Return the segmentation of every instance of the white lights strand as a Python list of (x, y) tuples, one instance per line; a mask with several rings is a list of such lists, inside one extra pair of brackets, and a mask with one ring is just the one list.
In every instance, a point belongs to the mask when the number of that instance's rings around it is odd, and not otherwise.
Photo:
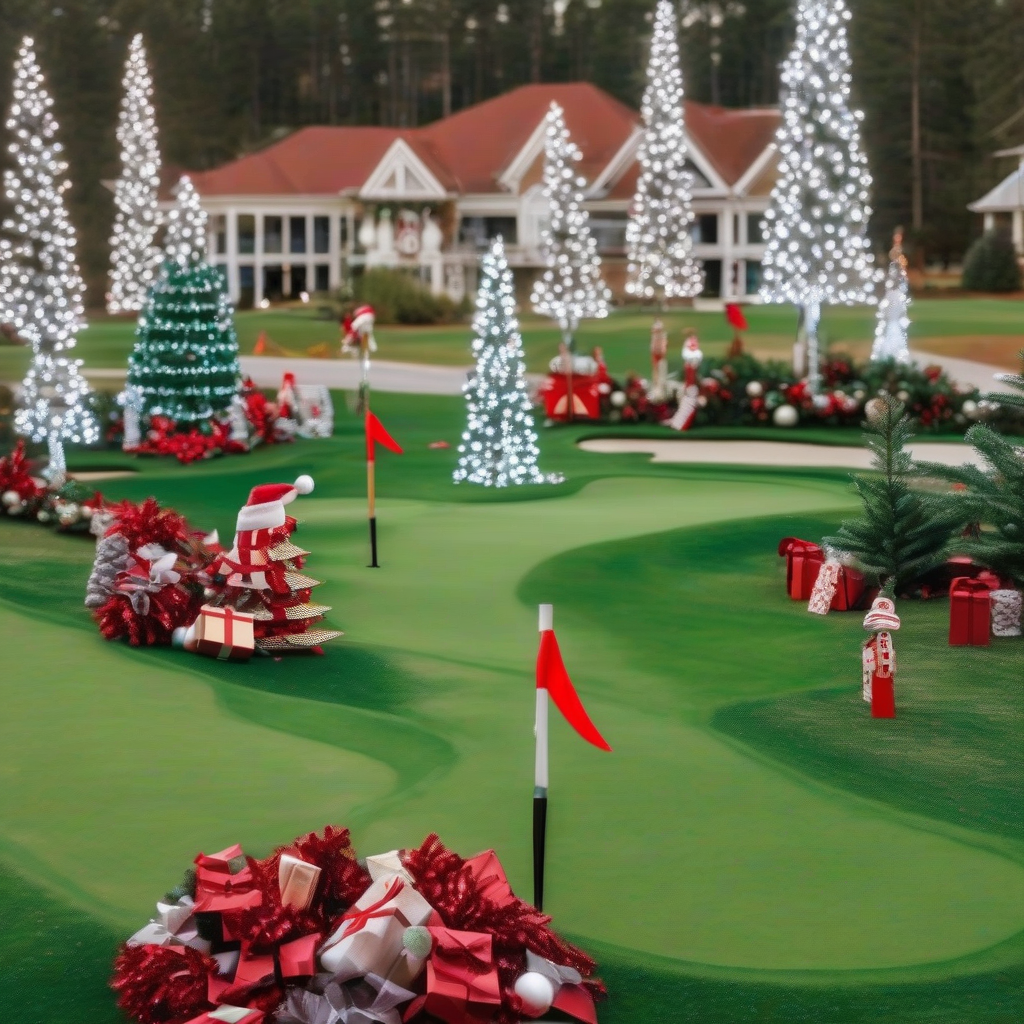
[(153, 88), (141, 34), (136, 34), (131, 42), (123, 80), (123, 95), (116, 137), (121, 147), (121, 174), (116, 183), (114, 197), (116, 213), (111, 245), (111, 269), (107, 308), (109, 313), (138, 312), (142, 308), (162, 260), (162, 254), (155, 241), (159, 223), (158, 198), (160, 159), (154, 110), (151, 100)]
[(687, 166), (687, 148), (684, 125), (684, 89), (679, 57), (675, 4), (670, 0), (659, 0), (656, 12), (644, 95), (641, 110), (644, 130), (637, 157), (640, 169), (626, 234), (629, 265), (626, 292), (638, 298), (663, 300), (698, 297), (704, 288), (704, 273), (692, 252), (691, 226), (694, 219), (692, 204), (693, 177)]
[(207, 248), (207, 215), (201, 205), (201, 199), (189, 176), (183, 174), (175, 188), (176, 202), (168, 216), (166, 233), (164, 243), (166, 258), (183, 267), (205, 260)]
[(894, 235), (893, 247), (890, 253), (890, 261), (884, 287), (884, 295), (880, 301), (877, 313), (876, 331), (871, 356), (872, 361), (894, 360), (899, 363), (906, 364), (912, 361), (908, 346), (908, 330), (911, 322), (908, 313), (910, 304), (909, 285), (907, 270), (907, 260), (902, 248), (902, 231), (898, 230)]
[(77, 331), (84, 327), (83, 285), (75, 257), (76, 237), (64, 204), (64, 193), (70, 188), (62, 148), (56, 137), (58, 128), (31, 37), (22, 41), (15, 64), (11, 103), (6, 126), (10, 141), (8, 150), (15, 167), (4, 172), (4, 189), (12, 214), (3, 221), (4, 243), (0, 263), (0, 318), (33, 346), (33, 360), (22, 387), (15, 423), (18, 432), (36, 442), (47, 441), (56, 463), (54, 468), (58, 475), (63, 471), (63, 442), (94, 444), (100, 437), (99, 425), (88, 405), (89, 388), (79, 369), (82, 361), (69, 358)]
[(585, 180), (576, 174), (575, 166), (581, 158), (580, 151), (571, 140), (561, 107), (553, 102), (546, 117), (544, 195), (548, 203), (548, 219), (542, 231), (541, 248), (545, 269), (533, 288), (532, 300), (534, 311), (559, 323), (565, 342), (570, 345), (581, 320), (608, 316), (611, 293), (602, 280), (596, 242), (589, 230), (589, 213), (583, 208)]
[(499, 487), (546, 482), (537, 465), (539, 450), (525, 374), (522, 340), (516, 315), (513, 276), (506, 259), (500, 237), (482, 260), (480, 285), (477, 297), (472, 348), (477, 367), (464, 387), (467, 407), (467, 425), (459, 448), (460, 458), (453, 477), (455, 483), (466, 482)]
[(822, 305), (872, 303), (875, 267), (866, 232), (870, 215), (871, 178), (860, 136), (861, 112), (850, 109), (851, 71), (846, 24), (851, 17), (843, 0), (798, 0), (796, 42), (782, 69), (782, 121), (775, 140), (779, 156), (778, 175), (764, 223), (765, 249), (761, 295), (766, 302), (792, 302), (803, 311), (808, 344), (808, 380), (813, 391), (820, 387), (817, 325)]

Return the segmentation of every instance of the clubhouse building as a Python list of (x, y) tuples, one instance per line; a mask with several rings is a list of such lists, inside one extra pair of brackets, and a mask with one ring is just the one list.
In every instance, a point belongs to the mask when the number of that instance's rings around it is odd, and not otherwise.
[[(478, 258), (492, 237), (501, 234), (518, 281), (525, 289), (542, 265), (538, 246), (546, 208), (541, 186), (546, 112), (553, 100), (563, 106), (568, 129), (583, 155), (578, 171), (587, 180), (587, 206), (608, 282), (617, 298), (625, 292), (625, 226), (636, 186), (641, 130), (637, 113), (589, 83), (526, 85), (420, 128), (327, 126), (303, 128), (263, 149), (215, 169), (191, 174), (210, 218), (210, 259), (225, 269), (234, 301), (242, 307), (337, 288), (358, 268), (395, 267), (416, 275), (433, 291), (459, 300), (475, 288)], [(705, 264), (708, 298), (741, 299), (757, 295), (763, 247), (758, 226), (775, 180), (774, 136), (780, 118), (777, 108), (732, 110), (687, 101), (685, 115), (694, 186), (694, 252)]]

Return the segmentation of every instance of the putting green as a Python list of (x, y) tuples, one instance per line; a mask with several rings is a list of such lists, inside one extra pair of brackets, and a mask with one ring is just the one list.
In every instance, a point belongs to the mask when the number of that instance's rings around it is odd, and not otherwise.
[[(314, 553), (310, 566), (348, 635), (386, 652), (413, 683), (401, 700), (384, 687), (377, 710), (332, 706), (293, 695), (308, 663), (294, 661), (289, 695), (254, 688), (250, 681), (269, 665), (221, 666), (170, 652), (138, 655), (82, 632), (28, 621), (7, 607), (0, 618), (12, 663), (27, 665), (44, 650), (46, 668), (27, 685), (19, 673), (4, 673), (0, 747), (2, 852), (16, 869), (119, 924), (139, 921), (196, 850), (238, 839), (254, 851), (329, 820), (354, 823), (358, 846), (367, 850), (412, 843), (434, 828), (459, 849), (497, 846), (519, 891), (528, 892), (528, 819), (532, 761), (530, 667), (536, 641), (534, 611), (516, 593), (524, 575), (569, 550), (650, 533), (750, 517), (835, 511), (849, 505), (846, 489), (823, 480), (727, 478), (604, 480), (572, 495), (525, 503), (462, 504), (389, 499), (381, 507), (384, 570), (364, 570), (363, 504), (354, 499), (315, 497), (302, 502), (303, 541)], [(565, 656), (592, 712), (616, 748), (611, 756), (587, 748), (558, 723), (553, 733), (550, 907), (560, 928), (586, 938), (702, 964), (764, 971), (857, 970), (907, 967), (966, 956), (1006, 940), (1024, 926), (1024, 868), (985, 844), (800, 777), (729, 743), (706, 727), (713, 706), (782, 692), (807, 682), (764, 668), (756, 629), (745, 637), (742, 614), (734, 623), (728, 656), (750, 662), (747, 679), (716, 682), (713, 651), (679, 649), (678, 659), (621, 641), (631, 627), (618, 620), (605, 632), (571, 609), (561, 615), (558, 580), (547, 583)], [(704, 609), (745, 598), (727, 593), (694, 594), (678, 613), (699, 623)], [(343, 694), (346, 644), (309, 667), (338, 673)], [(585, 558), (566, 582), (567, 594), (587, 587)], [(645, 608), (630, 613), (642, 639)], [(610, 582), (595, 572), (594, 588)]]

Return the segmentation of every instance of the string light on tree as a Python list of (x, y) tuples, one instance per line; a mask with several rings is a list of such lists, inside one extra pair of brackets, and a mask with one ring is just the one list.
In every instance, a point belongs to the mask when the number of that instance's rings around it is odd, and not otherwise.
[(626, 232), (629, 264), (627, 292), (641, 299), (693, 298), (703, 292), (705, 274), (692, 253), (691, 227), (694, 217), (692, 206), (693, 177), (687, 166), (687, 149), (684, 126), (684, 89), (679, 57), (675, 4), (670, 0), (660, 0), (656, 10), (644, 96), (641, 109), (644, 131), (637, 158), (641, 169)]
[(860, 137), (861, 111), (850, 110), (851, 75), (846, 23), (851, 19), (844, 0), (798, 0), (796, 42), (782, 70), (783, 118), (775, 140), (779, 153), (778, 177), (764, 221), (765, 249), (761, 295), (766, 302), (793, 302), (800, 310), (807, 340), (808, 378), (812, 391), (820, 387), (817, 331), (823, 304), (856, 304), (873, 302), (874, 265), (866, 233), (870, 214), (871, 178)]
[(169, 213), (164, 243), (166, 258), (184, 267), (205, 259), (207, 248), (207, 215), (201, 205), (201, 199), (188, 175), (183, 175), (175, 187), (175, 205)]
[(123, 79), (123, 95), (116, 137), (121, 146), (121, 174), (116, 183), (114, 195), (116, 214), (111, 246), (111, 273), (107, 304), (108, 313), (138, 312), (143, 306), (162, 259), (162, 253), (154, 243), (159, 224), (158, 199), (160, 158), (154, 109), (151, 100), (153, 88), (141, 34), (136, 34), (131, 42)]
[(571, 347), (581, 319), (607, 317), (611, 293), (602, 280), (596, 242), (589, 230), (589, 213), (583, 208), (585, 180), (576, 174), (575, 166), (581, 158), (581, 152), (571, 140), (562, 108), (553, 101), (546, 117), (545, 156), (543, 180), (549, 215), (541, 236), (541, 250), (546, 269), (534, 286), (532, 300), (534, 311), (558, 322), (564, 341)]
[(15, 422), (17, 432), (36, 441), (48, 441), (51, 481), (62, 482), (65, 469), (64, 442), (91, 444), (99, 440), (99, 427), (88, 405), (89, 389), (79, 370), (82, 361), (70, 358), (77, 331), (84, 326), (83, 285), (75, 259), (76, 237), (64, 204), (64, 194), (70, 186), (52, 106), (34, 50), (33, 39), (24, 38), (15, 61), (11, 103), (6, 124), (14, 167), (4, 172), (5, 195), (14, 214), (3, 221), (4, 246), (0, 274), (0, 293), (4, 319), (33, 347), (33, 359), (24, 383)]
[(475, 372), (464, 387), (467, 406), (467, 424), (459, 449), (460, 457), (453, 480), (500, 487), (512, 485), (545, 483), (537, 464), (539, 450), (525, 374), (522, 340), (515, 312), (514, 282), (500, 237), (482, 260), (480, 285), (477, 298), (472, 349), (476, 360)]
[(911, 323), (908, 313), (910, 302), (907, 260), (902, 248), (903, 230), (898, 228), (894, 235), (889, 266), (885, 282), (885, 291), (878, 308), (875, 338), (871, 355), (871, 361), (894, 360), (899, 363), (908, 363), (912, 361), (908, 347), (908, 329)]

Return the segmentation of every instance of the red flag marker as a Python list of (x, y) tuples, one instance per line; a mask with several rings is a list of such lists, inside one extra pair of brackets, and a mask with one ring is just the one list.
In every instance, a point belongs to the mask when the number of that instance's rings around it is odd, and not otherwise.
[(727, 322), (738, 331), (747, 331), (749, 326), (747, 321), (740, 306), (734, 303), (727, 303), (725, 307), (725, 311)]
[(371, 567), (379, 567), (377, 551), (377, 536), (375, 506), (375, 464), (376, 444), (380, 443), (393, 452), (400, 454), (404, 451), (388, 432), (380, 421), (370, 410), (366, 409), (364, 420), (367, 466), (368, 513), (371, 547)]
[(539, 628), (541, 637), (536, 670), (536, 683), (534, 827), (533, 841), (534, 851), (534, 902), (537, 909), (542, 911), (548, 788), (548, 696), (582, 738), (602, 750), (611, 751), (610, 747), (590, 718), (566, 670), (553, 629), (553, 605), (539, 605)]

